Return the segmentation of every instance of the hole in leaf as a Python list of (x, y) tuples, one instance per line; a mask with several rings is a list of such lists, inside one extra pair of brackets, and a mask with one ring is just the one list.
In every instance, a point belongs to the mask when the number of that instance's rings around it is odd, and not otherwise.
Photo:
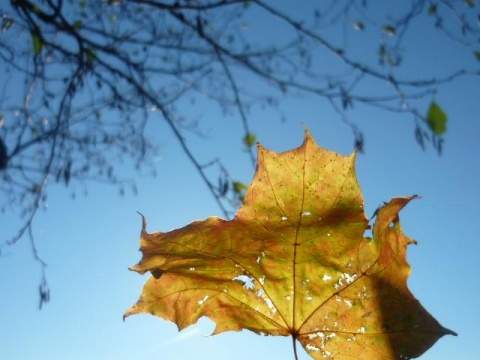
[(254, 279), (246, 275), (239, 275), (232, 279), (233, 280), (239, 281), (243, 283), (244, 288), (251, 289), (252, 289), (255, 287), (254, 283)]
[(373, 237), (372, 229), (369, 226), (364, 232), (363, 237), (368, 239), (372, 239)]

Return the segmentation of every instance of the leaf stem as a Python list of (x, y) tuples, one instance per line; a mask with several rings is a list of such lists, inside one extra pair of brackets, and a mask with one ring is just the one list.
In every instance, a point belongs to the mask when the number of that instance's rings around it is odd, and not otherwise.
[(295, 334), (292, 334), (293, 349), (294, 355), (294, 359), (297, 360), (298, 360), (297, 349), (296, 342), (296, 338)]

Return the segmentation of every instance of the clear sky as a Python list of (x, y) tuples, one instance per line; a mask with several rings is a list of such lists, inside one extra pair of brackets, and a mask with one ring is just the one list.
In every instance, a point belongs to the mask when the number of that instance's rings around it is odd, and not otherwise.
[[(39, 213), (35, 221), (34, 231), (39, 252), (48, 264), (47, 276), (52, 295), (51, 301), (39, 312), (37, 287), (40, 275), (38, 264), (33, 261), (28, 238), (5, 250), (0, 260), (0, 359), (64, 359), (161, 360), (192, 359), (293, 359), (291, 339), (281, 337), (262, 337), (246, 331), (206, 337), (215, 327), (207, 318), (179, 333), (175, 325), (150, 315), (137, 315), (122, 321), (123, 312), (135, 303), (147, 278), (126, 269), (140, 260), (138, 240), (141, 226), (138, 210), (147, 217), (149, 231), (167, 231), (221, 212), (165, 125), (153, 124), (151, 130), (159, 133), (160, 155), (155, 161), (159, 176), (154, 178), (134, 174), (140, 194), (119, 196), (115, 188), (99, 184), (90, 184), (87, 195), (71, 200), (71, 189), (56, 184), (49, 189), (48, 209)], [(413, 270), (408, 283), (414, 295), (441, 324), (457, 332), (459, 337), (445, 336), (420, 359), (428, 360), (479, 359), (478, 338), (480, 284), (478, 269), (480, 258), (478, 227), (480, 192), (479, 188), (480, 84), (478, 78), (463, 78), (443, 88), (435, 98), (449, 114), (443, 156), (438, 156), (433, 149), (422, 150), (414, 140), (414, 125), (410, 117), (357, 106), (351, 114), (365, 134), (365, 153), (358, 156), (356, 166), (369, 217), (382, 202), (396, 196), (419, 194), (422, 198), (409, 204), (401, 213), (402, 226), (406, 234), (418, 241), (418, 245), (408, 247), (408, 260)], [(257, 109), (251, 113), (251, 128), (263, 146), (276, 151), (284, 151), (300, 145), (303, 140), (303, 124), (307, 126), (320, 146), (344, 154), (353, 152), (353, 138), (351, 132), (326, 103), (312, 98), (281, 99), (281, 107), (286, 121), (282, 122), (277, 111)], [(232, 178), (249, 183), (254, 170), (242, 148), (239, 119), (224, 116), (215, 108), (206, 108), (199, 111), (205, 120), (208, 139), (192, 138), (188, 142), (207, 159), (217, 153), (230, 168)], [(419, 69), (430, 67), (440, 70), (458, 62), (471, 68), (480, 66), (469, 51), (457, 52), (446, 43), (440, 43), (427, 54), (420, 47), (418, 59), (413, 54), (404, 71), (415, 76)], [(1, 214), (1, 232), (11, 233), (20, 224), (13, 214)], [(434, 33), (423, 32), (422, 37), (435, 39)], [(308, 355), (301, 350), (300, 359), (309, 359)]]

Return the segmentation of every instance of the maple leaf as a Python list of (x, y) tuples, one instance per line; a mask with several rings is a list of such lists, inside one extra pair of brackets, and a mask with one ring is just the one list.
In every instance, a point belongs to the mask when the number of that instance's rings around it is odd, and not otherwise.
[(242, 206), (230, 222), (214, 216), (166, 233), (147, 233), (144, 218), (140, 243), (143, 256), (140, 262), (129, 269), (143, 274), (150, 271), (152, 275), (145, 284), (140, 299), (125, 313), (125, 317), (135, 314), (148, 313), (176, 323), (180, 330), (197, 322), (200, 317), (207, 316), (216, 323), (214, 334), (226, 331), (247, 329), (259, 334), (289, 336), (293, 338), (295, 359), (297, 340), (314, 359), (408, 359), (420, 356), (445, 334), (457, 335), (440, 325), (413, 296), (406, 286), (410, 268), (406, 261), (406, 246), (415, 242), (401, 231), (398, 213), (415, 196), (395, 198), (377, 210), (372, 239), (363, 236), (369, 225), (364, 213), (364, 203), (354, 169), (355, 155), (344, 156), (319, 148), (307, 130), (301, 147), (279, 154), (258, 145), (258, 166), (254, 179), (247, 192)]

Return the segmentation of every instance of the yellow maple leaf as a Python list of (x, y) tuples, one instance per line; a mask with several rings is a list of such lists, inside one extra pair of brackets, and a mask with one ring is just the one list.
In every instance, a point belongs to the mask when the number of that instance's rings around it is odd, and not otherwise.
[(297, 340), (314, 359), (369, 359), (407, 359), (420, 356), (442, 336), (456, 333), (441, 326), (412, 295), (406, 283), (411, 269), (406, 261), (406, 246), (414, 242), (401, 231), (398, 213), (415, 196), (394, 198), (378, 210), (373, 228), (373, 238), (363, 236), (369, 225), (364, 213), (364, 203), (354, 169), (355, 155), (344, 156), (319, 148), (307, 130), (304, 143), (298, 148), (282, 153), (273, 152), (258, 145), (258, 168), (241, 207), (232, 221), (212, 217), (166, 233), (147, 233), (144, 219), (140, 243), (143, 256), (140, 262), (130, 269), (140, 273), (151, 272), (138, 302), (125, 313), (125, 317), (135, 314), (148, 313), (176, 323), (180, 330), (197, 322), (200, 317), (207, 316), (216, 323), (215, 334), (225, 331), (247, 329), (259, 334), (289, 336), (293, 338), (295, 357)]

